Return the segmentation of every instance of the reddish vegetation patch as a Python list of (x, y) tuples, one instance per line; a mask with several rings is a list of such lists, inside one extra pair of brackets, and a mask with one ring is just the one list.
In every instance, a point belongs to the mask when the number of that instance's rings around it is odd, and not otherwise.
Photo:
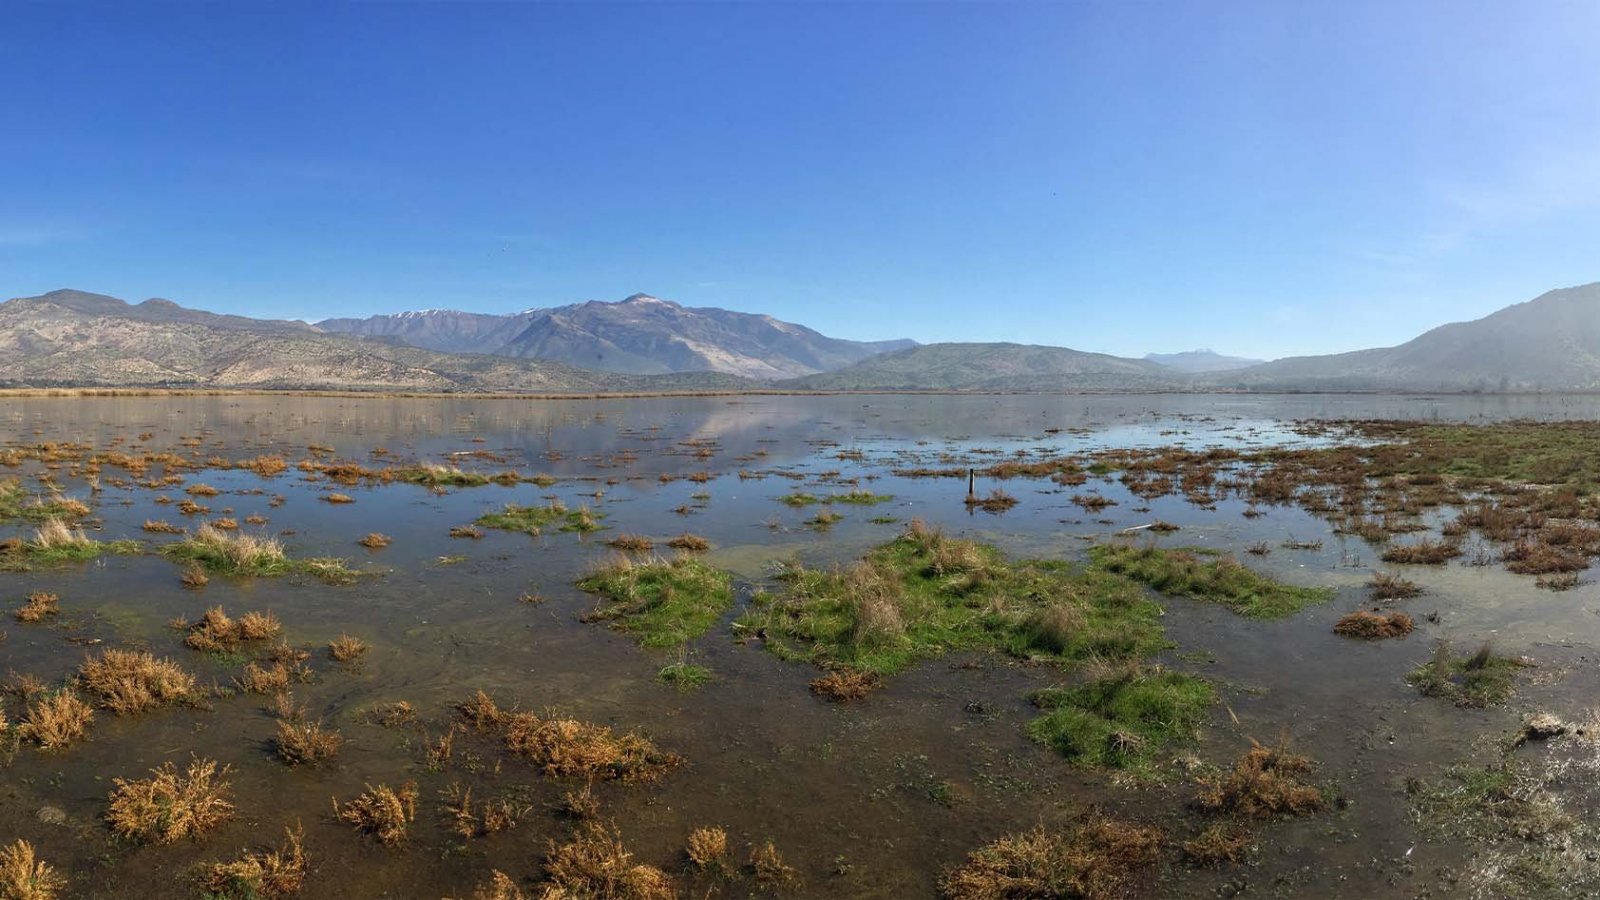
[(1334, 632), (1345, 636), (1366, 639), (1383, 639), (1408, 635), (1414, 629), (1414, 621), (1410, 615), (1402, 612), (1381, 613), (1362, 610), (1347, 615), (1340, 619), (1334, 627)]

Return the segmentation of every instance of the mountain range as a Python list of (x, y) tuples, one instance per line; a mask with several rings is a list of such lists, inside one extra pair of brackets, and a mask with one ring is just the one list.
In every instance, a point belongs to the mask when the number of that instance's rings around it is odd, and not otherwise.
[(586, 368), (640, 375), (710, 371), (763, 380), (797, 377), (843, 367), (883, 352), (916, 346), (913, 340), (865, 342), (829, 338), (811, 329), (766, 316), (712, 308), (691, 308), (644, 294), (636, 294), (616, 303), (597, 301), (499, 316), (447, 310), (431, 310), (357, 319), (328, 319), (316, 324), (321, 331), (363, 336), (395, 338), (409, 345), (451, 353), (475, 353), (555, 361)]
[(40, 387), (70, 386), (376, 389), (428, 391), (630, 391), (736, 389), (750, 386), (746, 380), (713, 372), (647, 377), (584, 370), (554, 362), (438, 352), (398, 344), (323, 333), (306, 323), (213, 314), (155, 298), (133, 305), (112, 297), (60, 289), (44, 295), (0, 302), (0, 385)]
[(502, 315), (433, 311), (308, 323), (216, 314), (157, 299), (136, 303), (69, 289), (0, 303), (0, 386), (137, 386), (537, 392), (747, 390), (1186, 391), (1425, 391), (1600, 390), (1600, 283), (1552, 291), (1475, 321), (1441, 326), (1399, 346), (1260, 363), (1203, 350), (1133, 359), (1058, 347), (1001, 343), (868, 342), (841, 340), (763, 315), (684, 306), (645, 295)]

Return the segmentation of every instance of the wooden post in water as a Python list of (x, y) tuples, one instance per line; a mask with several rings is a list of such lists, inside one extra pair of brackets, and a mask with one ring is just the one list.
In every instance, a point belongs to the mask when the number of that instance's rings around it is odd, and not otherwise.
[(972, 501), (976, 499), (975, 488), (975, 468), (969, 468), (969, 480), (967, 500)]

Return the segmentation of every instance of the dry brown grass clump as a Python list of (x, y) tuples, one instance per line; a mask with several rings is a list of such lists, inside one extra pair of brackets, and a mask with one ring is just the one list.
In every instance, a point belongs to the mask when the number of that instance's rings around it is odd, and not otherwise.
[(186, 837), (198, 837), (232, 817), (234, 806), (230, 799), (231, 785), (224, 779), (230, 770), (214, 761), (194, 758), (185, 773), (180, 775), (170, 761), (151, 771), (153, 777), (135, 781), (115, 778), (107, 818), (114, 831), (125, 838), (162, 843), (171, 843)]
[(93, 709), (70, 689), (64, 689), (44, 696), (29, 705), (18, 728), (19, 737), (33, 741), (46, 751), (62, 749), (85, 738), (93, 718)]
[[(477, 887), (469, 900), (531, 900), (530, 896), (519, 887), (514, 880), (499, 870), (492, 870), (490, 881)], [(540, 900), (563, 900), (562, 895), (558, 892), (546, 892)]]
[(565, 792), (561, 801), (556, 808), (559, 813), (568, 818), (576, 820), (592, 819), (598, 817), (600, 810), (600, 804), (593, 792), (592, 782), (585, 785), (581, 791), (571, 791)]
[(298, 893), (302, 888), (306, 871), (306, 860), (303, 848), (303, 828), (286, 829), (286, 842), (282, 848), (263, 852), (246, 851), (237, 859), (230, 862), (212, 864), (205, 878), (206, 889), (219, 896), (263, 898), (278, 897)]
[(374, 710), (379, 724), (386, 728), (394, 728), (415, 723), (418, 717), (414, 706), (408, 701), (401, 700), (386, 704)]
[(991, 513), (1001, 513), (1017, 505), (1019, 501), (1003, 489), (995, 488), (986, 497), (968, 496), (965, 500), (965, 504), (969, 507), (976, 507)]
[(753, 848), (747, 862), (747, 866), (754, 880), (759, 884), (771, 887), (790, 885), (798, 881), (798, 872), (792, 867), (787, 865), (774, 843), (769, 840), (762, 844)]
[(696, 868), (703, 871), (719, 872), (726, 871), (728, 867), (728, 837), (726, 831), (719, 827), (703, 827), (694, 829), (689, 835), (686, 849), (687, 857)]
[(52, 518), (47, 520), (36, 529), (32, 546), (41, 551), (62, 550), (77, 550), (90, 547), (93, 543), (81, 527), (70, 527), (60, 519)]
[(359, 544), (370, 549), (378, 549), (389, 546), (393, 540), (388, 536), (377, 532), (372, 532), (357, 541)]
[(36, 857), (36, 853), (31, 844), (24, 840), (20, 839), (0, 850), (0, 900), (53, 900), (66, 886), (66, 879), (60, 875), (49, 865)]
[(667, 543), (671, 548), (688, 552), (704, 552), (710, 549), (710, 542), (702, 536), (686, 532), (671, 538)]
[(1077, 900), (1106, 900), (1123, 895), (1134, 872), (1157, 861), (1162, 836), (1158, 829), (1097, 817), (1064, 832), (1049, 832), (1041, 825), (1030, 831), (1007, 836), (971, 854), (965, 864), (945, 874), (939, 886), (948, 900), (1011, 900), (1015, 898), (1073, 898)]
[(1213, 823), (1193, 839), (1185, 842), (1182, 848), (1185, 859), (1195, 866), (1213, 867), (1245, 862), (1253, 843), (1253, 838), (1247, 829), (1236, 823)]
[(195, 677), (170, 660), (156, 657), (148, 651), (106, 649), (100, 657), (86, 660), (79, 669), (78, 680), (83, 689), (96, 698), (100, 706), (121, 716), (191, 699), (196, 695)]
[(1409, 599), (1419, 596), (1423, 593), (1422, 589), (1413, 582), (1393, 573), (1375, 573), (1367, 584), (1373, 600)]
[(654, 542), (650, 538), (641, 535), (622, 533), (605, 542), (608, 546), (622, 551), (633, 552), (648, 552), (654, 549)]
[(836, 702), (848, 702), (862, 699), (881, 686), (882, 680), (873, 673), (846, 669), (836, 669), (810, 682), (810, 688), (813, 693)]
[(1541, 575), (1581, 572), (1589, 568), (1592, 554), (1600, 550), (1591, 540), (1573, 540), (1567, 531), (1547, 528), (1538, 541), (1519, 539), (1502, 553), (1506, 569), (1516, 574)]
[(36, 623), (47, 617), (57, 615), (59, 611), (59, 598), (57, 594), (41, 591), (34, 591), (27, 596), (25, 605), (18, 609), (15, 613), (15, 617), (19, 622), (30, 623)]
[(542, 717), (529, 712), (503, 711), (481, 690), (475, 697), (457, 707), (463, 718), (478, 729), (496, 731), (507, 747), (552, 775), (595, 777), (625, 781), (653, 781), (682, 764), (682, 757), (662, 750), (647, 738), (632, 732), (617, 734), (610, 727), (562, 717)]
[(452, 830), (461, 837), (469, 839), (488, 836), (514, 827), (527, 813), (527, 808), (519, 806), (504, 798), (487, 801), (480, 805), (473, 803), (471, 787), (465, 788), (458, 784), (453, 784), (445, 795), (444, 807), (450, 818)]
[(209, 583), (209, 577), (202, 568), (197, 565), (191, 565), (180, 574), (180, 582), (186, 589), (201, 589)]
[(1333, 630), (1340, 635), (1371, 640), (1401, 637), (1409, 634), (1414, 628), (1414, 621), (1410, 615), (1402, 612), (1383, 613), (1378, 611), (1367, 611), (1363, 610), (1351, 613), (1341, 618), (1335, 625)]
[(194, 555), (199, 559), (224, 571), (251, 572), (270, 569), (285, 563), (287, 557), (282, 545), (276, 538), (247, 534), (232, 534), (204, 523), (186, 543), (192, 546)]
[(347, 663), (357, 659), (367, 652), (368, 646), (362, 639), (346, 634), (341, 634), (330, 642), (328, 648), (330, 656), (336, 661), (343, 663)]
[(282, 624), (273, 613), (247, 612), (237, 620), (231, 619), (220, 605), (207, 610), (200, 619), (189, 625), (185, 644), (193, 649), (208, 652), (227, 652), (237, 649), (241, 643), (266, 640), (281, 635)]
[(571, 840), (563, 844), (552, 843), (544, 866), (551, 886), (545, 892), (546, 897), (581, 897), (593, 900), (674, 900), (676, 892), (669, 877), (660, 868), (634, 863), (632, 853), (625, 849), (617, 828), (590, 821), (580, 824)]
[(1384, 562), (1396, 564), (1442, 565), (1462, 554), (1461, 548), (1457, 544), (1427, 539), (1408, 544), (1395, 544), (1388, 547), (1381, 553), (1381, 558)]
[(343, 743), (343, 738), (337, 730), (325, 727), (321, 720), (313, 721), (306, 716), (304, 709), (299, 709), (277, 720), (277, 733), (274, 740), (275, 749), (280, 758), (290, 765), (315, 764), (334, 757)]
[(235, 680), (240, 688), (248, 693), (265, 695), (278, 694), (289, 690), (291, 683), (300, 673), (290, 668), (286, 663), (279, 661), (267, 667), (254, 662), (246, 665), (241, 676)]
[(461, 538), (480, 539), (484, 536), (484, 532), (475, 526), (471, 525), (461, 525), (451, 527), (449, 531), (449, 536), (455, 538)]
[(1318, 789), (1300, 781), (1299, 777), (1309, 772), (1314, 764), (1309, 758), (1289, 753), (1282, 747), (1270, 748), (1252, 741), (1252, 746), (1236, 763), (1233, 771), (1223, 779), (1206, 782), (1193, 802), (1196, 807), (1206, 812), (1235, 814), (1255, 818), (1267, 818), (1281, 815), (1300, 816), (1318, 812), (1326, 806), (1327, 800)]
[(418, 792), (416, 782), (406, 782), (398, 791), (386, 785), (367, 785), (364, 793), (341, 808), (335, 799), (334, 805), (336, 816), (342, 821), (353, 825), (363, 832), (373, 834), (384, 846), (396, 846), (406, 840), (409, 823), (415, 820), (415, 808)]
[(186, 493), (195, 496), (213, 497), (220, 494), (219, 490), (211, 486), (202, 483), (198, 483), (185, 489)]
[(240, 617), (237, 624), (238, 634), (242, 641), (258, 641), (267, 640), (278, 636), (282, 631), (282, 624), (272, 612), (263, 613), (250, 610)]
[(143, 524), (142, 528), (145, 532), (163, 534), (178, 534), (182, 533), (184, 529), (178, 526), (173, 525), (163, 520), (151, 520), (147, 519)]

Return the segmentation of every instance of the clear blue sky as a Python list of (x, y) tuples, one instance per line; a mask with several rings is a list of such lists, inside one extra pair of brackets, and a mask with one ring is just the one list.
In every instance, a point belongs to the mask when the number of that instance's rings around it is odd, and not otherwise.
[(1472, 318), (1552, 288), (1600, 279), (1600, 3), (1279, 2), (821, 5), (245, 4), (0, 4), (0, 296), (21, 296), (65, 286), (254, 315), (313, 319), (430, 307), (501, 311), (647, 292), (682, 302), (772, 313), (842, 337), (1028, 341), (1133, 355), (1201, 346), (1264, 357), (1396, 343), (1442, 321)]

